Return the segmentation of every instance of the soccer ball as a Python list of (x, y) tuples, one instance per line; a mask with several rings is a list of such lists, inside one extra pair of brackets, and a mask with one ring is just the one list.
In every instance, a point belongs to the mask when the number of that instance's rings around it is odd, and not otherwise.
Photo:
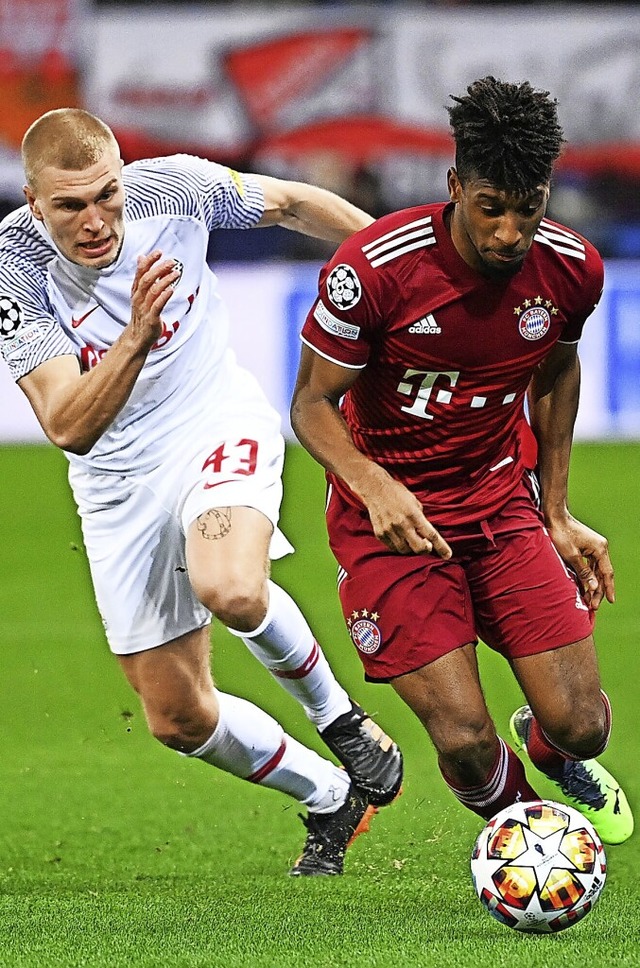
[(477, 838), (471, 857), (471, 870), (475, 891), (487, 911), (500, 922), (518, 931), (537, 933), (552, 933), (566, 929), (586, 916), (601, 894), (606, 878), (606, 859), (602, 844), (592, 824), (574, 808), (547, 800), (514, 804), (501, 811), (489, 821)]

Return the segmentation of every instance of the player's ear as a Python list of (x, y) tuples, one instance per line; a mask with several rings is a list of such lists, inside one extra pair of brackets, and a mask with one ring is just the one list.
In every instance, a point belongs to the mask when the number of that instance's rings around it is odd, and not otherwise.
[(35, 195), (28, 185), (24, 185), (23, 188), (23, 192), (32, 214), (38, 221), (44, 221), (43, 216), (39, 206)]
[(451, 167), (448, 171), (447, 179), (450, 199), (453, 202), (458, 202), (462, 195), (462, 186), (457, 172), (455, 168)]

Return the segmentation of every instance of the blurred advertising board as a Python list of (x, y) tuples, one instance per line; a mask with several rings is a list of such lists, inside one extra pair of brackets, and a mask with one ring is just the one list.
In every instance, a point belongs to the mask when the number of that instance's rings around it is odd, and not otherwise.
[[(291, 439), (288, 410), (300, 352), (299, 331), (315, 296), (319, 265), (292, 263), (264, 266), (249, 264), (224, 264), (216, 267), (222, 294), (230, 307), (232, 344), (240, 361), (256, 374), (273, 405), (281, 412), (285, 435)], [(640, 439), (640, 262), (608, 262), (605, 289), (600, 304), (586, 325), (580, 348), (583, 375), (581, 401), (575, 436), (582, 439), (625, 438)], [(4, 363), (0, 363), (0, 441), (43, 440), (43, 435), (22, 392), (14, 386)]]
[(631, 109), (640, 86), (640, 9), (639, 5), (545, 6), (543, 17), (537, 4), (491, 7), (368, 4), (294, 5), (149, 4), (92, 6), (87, 0), (0, 0), (0, 171), (3, 150), (16, 153), (24, 128), (45, 109), (79, 102), (105, 119), (117, 131), (126, 159), (183, 150), (272, 173), (294, 172), (313, 181), (319, 155), (332, 153), (335, 167), (373, 166), (382, 185), (385, 205), (390, 209), (439, 198), (452, 152), (445, 106), (473, 80), (489, 73), (515, 82), (525, 78), (557, 97), (568, 143), (559, 167), (586, 177), (609, 170), (637, 177), (640, 173), (640, 112)]
[(79, 29), (81, 13), (85, 0), (0, 0), (0, 148), (18, 150), (25, 130), (39, 115), (53, 108), (79, 105), (80, 97), (78, 68), (80, 59)]
[(263, 171), (313, 171), (314, 155), (333, 151), (338, 164), (376, 166), (390, 208), (403, 207), (406, 198), (441, 192), (452, 151), (445, 106), (472, 81), (487, 74), (515, 81), (527, 80), (557, 97), (568, 146), (559, 165), (587, 176), (604, 169), (640, 174), (640, 112), (630, 110), (640, 86), (640, 8), (636, 5), (569, 6), (549, 5), (541, 17), (539, 5), (525, 4), (497, 8), (407, 5), (391, 9), (385, 4), (348, 4), (233, 7), (180, 6), (106, 7), (95, 14), (87, 41), (93, 49), (84, 80), (86, 105), (113, 125), (131, 156), (188, 149), (235, 163), (248, 158)]

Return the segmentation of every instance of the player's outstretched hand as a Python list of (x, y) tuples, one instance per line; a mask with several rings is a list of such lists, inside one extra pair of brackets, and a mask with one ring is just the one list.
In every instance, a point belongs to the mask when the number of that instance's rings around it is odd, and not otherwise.
[(581, 584), (585, 601), (590, 609), (597, 610), (604, 598), (612, 604), (615, 600), (614, 572), (609, 553), (607, 539), (597, 532), (568, 514), (563, 522), (549, 527), (549, 533), (556, 548), (563, 559), (576, 573)]
[(134, 336), (144, 345), (152, 345), (163, 334), (163, 324), (161, 314), (173, 292), (173, 287), (180, 274), (173, 259), (162, 260), (162, 252), (156, 250), (148, 255), (138, 257), (137, 269), (132, 286), (131, 297), (132, 314), (130, 325)]
[(421, 554), (434, 552), (444, 559), (451, 558), (452, 551), (449, 545), (425, 516), (420, 502), (405, 486), (390, 477), (374, 495), (368, 495), (367, 506), (375, 535), (391, 550), (400, 554)]

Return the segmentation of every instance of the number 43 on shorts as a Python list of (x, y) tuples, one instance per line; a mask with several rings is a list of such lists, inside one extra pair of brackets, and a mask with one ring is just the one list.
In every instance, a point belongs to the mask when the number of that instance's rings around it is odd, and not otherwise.
[[(202, 467), (203, 471), (208, 470), (213, 475), (217, 475), (224, 471), (225, 480), (237, 475), (250, 476), (254, 474), (256, 469), (258, 456), (258, 443), (255, 439), (243, 438), (234, 443), (226, 442), (219, 445), (207, 458)], [(206, 483), (203, 488), (207, 489), (217, 486), (221, 481), (215, 480)]]

